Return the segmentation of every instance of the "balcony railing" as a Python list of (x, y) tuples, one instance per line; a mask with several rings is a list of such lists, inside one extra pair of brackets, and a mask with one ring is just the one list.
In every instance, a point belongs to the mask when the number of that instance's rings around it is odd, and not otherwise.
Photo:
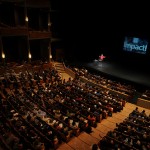
[(0, 35), (5, 36), (19, 36), (28, 35), (28, 31), (26, 27), (11, 27), (7, 28), (3, 27), (0, 27)]
[(51, 32), (45, 31), (29, 31), (29, 39), (39, 39), (50, 38), (51, 36)]

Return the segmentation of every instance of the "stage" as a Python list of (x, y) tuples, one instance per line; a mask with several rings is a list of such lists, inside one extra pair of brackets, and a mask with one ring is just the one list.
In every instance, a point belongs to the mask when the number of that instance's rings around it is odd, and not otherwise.
[(146, 70), (144, 70), (145, 66), (141, 67), (129, 65), (122, 64), (118, 62), (104, 60), (104, 61), (93, 60), (93, 61), (86, 63), (84, 63), (85, 67), (88, 67), (90, 69), (104, 73), (105, 75), (109, 75), (109, 76), (114, 78), (117, 79), (121, 79), (127, 81), (136, 85), (142, 89), (142, 88), (144, 89), (148, 87), (149, 89), (150, 85), (150, 73)]

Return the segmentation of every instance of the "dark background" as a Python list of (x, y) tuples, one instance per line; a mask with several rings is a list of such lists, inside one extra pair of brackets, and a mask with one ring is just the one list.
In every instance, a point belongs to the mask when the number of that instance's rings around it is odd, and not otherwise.
[(55, 0), (56, 1), (52, 1), (52, 9), (56, 9), (60, 11), (57, 13), (53, 13), (51, 18), (54, 24), (56, 24), (54, 31), (55, 30), (59, 31), (58, 35), (62, 38), (62, 42), (61, 46), (63, 46), (66, 54), (66, 58), (73, 61), (90, 61), (97, 58), (102, 53), (107, 56), (107, 59), (118, 61), (122, 61), (124, 63), (128, 63), (130, 64), (135, 62), (135, 64), (139, 62), (141, 63), (145, 63), (149, 62), (150, 54), (149, 46), (147, 51), (147, 55), (142, 55), (127, 53), (122, 52), (123, 47), (124, 37), (127, 36), (131, 36), (143, 38), (147, 39), (150, 44), (149, 25), (149, 12), (147, 8), (148, 5), (143, 1), (138, 3), (139, 2), (132, 3), (127, 1), (123, 2), (102, 2), (86, 1), (82, 2), (78, 1), (72, 1), (68, 2)]
[[(61, 40), (56, 42), (52, 42), (52, 49), (53, 59), (55, 59), (57, 54), (57, 50), (59, 49), (60, 54), (63, 55), (64, 59), (70, 61), (91, 61), (98, 58), (99, 55), (103, 53), (106, 57), (107, 60), (111, 60), (120, 62), (131, 65), (132, 64), (142, 63), (147, 65), (150, 61), (150, 55), (149, 44), (148, 47), (147, 54), (145, 55), (126, 53), (123, 52), (123, 47), (124, 37), (127, 36), (137, 37), (147, 39), (150, 44), (149, 16), (150, 12), (149, 11), (148, 4), (143, 1), (139, 2), (122, 1), (120, 2), (116, 1), (110, 2), (112, 1), (84, 1), (78, 0), (74, 1), (58, 0), (51, 0), (51, 20), (52, 24), (51, 29), (53, 38), (57, 38)], [(28, 57), (25, 51), (28, 48), (21, 46), (26, 44), (27, 42), (25, 37), (3, 37), (2, 39), (5, 52), (7, 57), (11, 60), (20, 61)], [(48, 48), (48, 41), (38, 40), (32, 41), (31, 39), (30, 44), (31, 52), (33, 55), (33, 59), (44, 59), (47, 54)], [(7, 7), (1, 7), (0, 11), (1, 13), (1, 19), (5, 24), (9, 24), (10, 26), (14, 26), (14, 20), (9, 18), (14, 18), (13, 5), (11, 5)], [(32, 29), (38, 30), (38, 12), (36, 8), (28, 9), (29, 21), (29, 27)], [(20, 19), (20, 25), (24, 25), (24, 11), (21, 7), (19, 13)], [(47, 15), (43, 12), (42, 18), (43, 22), (43, 30), (47, 28)], [(23, 50), (25, 54), (22, 55)]]

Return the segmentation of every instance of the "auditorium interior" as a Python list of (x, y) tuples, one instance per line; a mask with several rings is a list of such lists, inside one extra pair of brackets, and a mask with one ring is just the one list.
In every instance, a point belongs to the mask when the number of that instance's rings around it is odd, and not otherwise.
[[(148, 29), (149, 25), (148, 21), (143, 24), (140, 20), (138, 23), (132, 20), (134, 14), (134, 20), (144, 15), (143, 20), (146, 20), (147, 9), (142, 12), (135, 12), (137, 8), (130, 6), (127, 13), (122, 7), (115, 6), (108, 9), (107, 3), (88, 2), (84, 3), (70, 2), (55, 0), (0, 0), (0, 150), (150, 150), (150, 73), (149, 69), (150, 61), (150, 48), (149, 46), (150, 38)], [(105, 14), (104, 10), (111, 12)], [(104, 56), (101, 60), (100, 56)]]

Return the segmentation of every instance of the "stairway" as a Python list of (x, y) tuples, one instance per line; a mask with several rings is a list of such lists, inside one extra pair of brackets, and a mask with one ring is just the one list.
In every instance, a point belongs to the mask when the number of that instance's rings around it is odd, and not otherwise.
[(65, 72), (65, 68), (63, 64), (64, 63), (57, 62), (53, 62), (53, 64), (55, 68), (58, 72), (62, 80), (63, 80), (65, 79), (67, 82), (70, 77), (72, 80), (72, 77), (68, 74)]
[(59, 73), (65, 73), (65, 69), (63, 63), (58, 62), (54, 62), (54, 65), (56, 69), (58, 72)]

